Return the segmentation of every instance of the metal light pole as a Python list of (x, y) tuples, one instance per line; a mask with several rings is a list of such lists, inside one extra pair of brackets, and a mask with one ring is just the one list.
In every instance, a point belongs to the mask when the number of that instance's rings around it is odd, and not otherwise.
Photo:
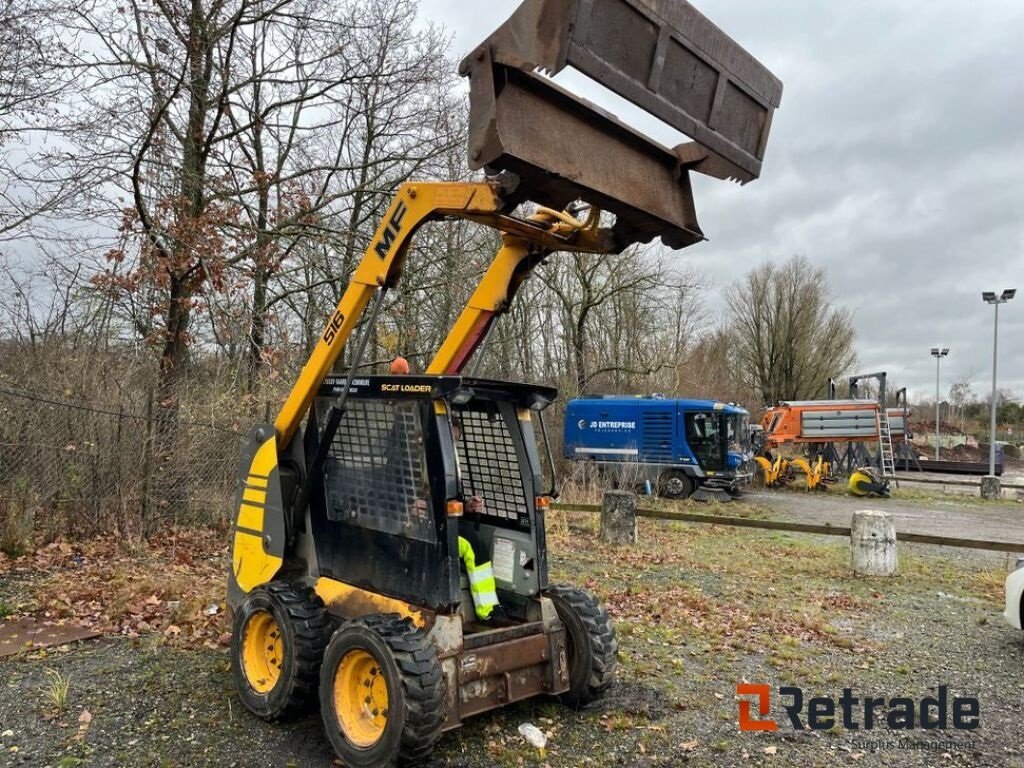
[(949, 348), (932, 347), (930, 354), (936, 358), (936, 394), (935, 405), (936, 409), (935, 422), (935, 433), (936, 437), (935, 454), (935, 460), (939, 462), (940, 456), (940, 388), (939, 370), (941, 358), (949, 354)]
[(1000, 304), (1004, 304), (1015, 297), (1016, 289), (1006, 289), (997, 297), (994, 292), (982, 292), (983, 301), (994, 306), (995, 310), (993, 350), (993, 368), (990, 439), (990, 469), (989, 476), (995, 478), (995, 472), (996, 419), (998, 405), (997, 378), (998, 323), (998, 308)]

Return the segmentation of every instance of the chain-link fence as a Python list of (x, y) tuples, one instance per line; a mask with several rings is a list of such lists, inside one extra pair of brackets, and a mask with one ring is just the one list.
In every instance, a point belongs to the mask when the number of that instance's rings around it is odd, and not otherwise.
[(113, 531), (129, 536), (145, 535), (164, 526), (219, 522), (228, 519), (240, 441), (238, 428), (189, 419), (187, 410), (178, 407), (172, 418), (151, 394), (141, 393), (124, 403), (89, 402), (37, 389), (5, 384), (0, 384), (0, 547), (9, 551), (25, 544), (33, 534), (82, 536)]

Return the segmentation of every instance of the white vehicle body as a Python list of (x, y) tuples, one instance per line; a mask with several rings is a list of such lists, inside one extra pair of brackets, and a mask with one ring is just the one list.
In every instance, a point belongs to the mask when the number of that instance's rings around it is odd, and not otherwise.
[(1003, 616), (1010, 625), (1018, 629), (1022, 628), (1021, 614), (1022, 602), (1024, 595), (1024, 557), (1018, 557), (1015, 569), (1008, 574), (1005, 583), (1005, 608)]

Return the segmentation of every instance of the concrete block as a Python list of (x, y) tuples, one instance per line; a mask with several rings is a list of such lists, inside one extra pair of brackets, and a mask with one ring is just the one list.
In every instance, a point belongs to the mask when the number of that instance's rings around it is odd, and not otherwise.
[(981, 498), (988, 500), (997, 500), (1001, 499), (1001, 482), (999, 476), (982, 476), (980, 483)]
[(895, 526), (889, 513), (877, 510), (863, 510), (854, 512), (851, 524), (851, 563), (854, 574), (868, 576), (894, 576), (898, 567), (898, 556)]
[(602, 504), (600, 537), (603, 542), (618, 545), (636, 544), (638, 540), (638, 528), (636, 512), (637, 501), (635, 496), (632, 492), (617, 490), (609, 490), (604, 493)]

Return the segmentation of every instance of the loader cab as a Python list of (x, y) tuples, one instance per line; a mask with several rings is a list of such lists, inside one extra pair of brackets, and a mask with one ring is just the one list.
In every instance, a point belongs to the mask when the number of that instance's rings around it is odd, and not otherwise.
[[(450, 376), (371, 376), (355, 378), (323, 469), (322, 492), (310, 498), (309, 515), (319, 575), (438, 612), (455, 612), (464, 601), (464, 576), (460, 576), (458, 537), (469, 540), (479, 561), (492, 561), (500, 600), (511, 615), (526, 618), (529, 601), (548, 586), (546, 544), (539, 500), (545, 489), (533, 421), (558, 393), (551, 388)], [(318, 418), (342, 391), (344, 377), (327, 377), (320, 389), (306, 431), (308, 456), (319, 439)]]

